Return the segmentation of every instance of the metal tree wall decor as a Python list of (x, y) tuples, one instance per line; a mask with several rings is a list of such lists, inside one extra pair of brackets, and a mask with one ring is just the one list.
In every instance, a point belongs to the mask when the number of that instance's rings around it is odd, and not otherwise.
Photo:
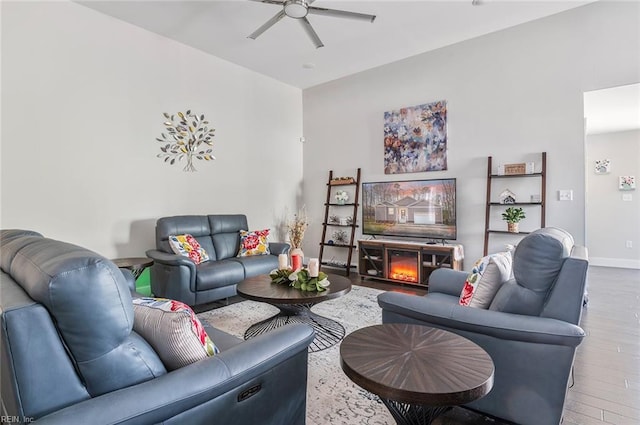
[(165, 162), (169, 162), (172, 165), (186, 157), (187, 163), (182, 171), (191, 172), (197, 171), (193, 163), (194, 158), (207, 161), (216, 159), (211, 153), (212, 149), (206, 149), (201, 145), (213, 146), (213, 140), (215, 129), (208, 127), (209, 123), (203, 115), (194, 114), (190, 109), (184, 113), (178, 111), (176, 115), (171, 115), (167, 113), (162, 113), (166, 119), (164, 123), (168, 134), (162, 133), (160, 138), (156, 138), (157, 141), (165, 144), (160, 148), (162, 152), (157, 155), (158, 158), (163, 158)]

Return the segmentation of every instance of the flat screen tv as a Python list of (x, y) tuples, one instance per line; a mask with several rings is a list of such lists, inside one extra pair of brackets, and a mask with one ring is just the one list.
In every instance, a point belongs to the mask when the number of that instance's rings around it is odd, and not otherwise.
[(440, 179), (376, 182), (363, 182), (362, 187), (362, 214), (363, 234), (370, 235), (408, 237), (447, 240), (453, 240), (457, 239), (456, 204), (456, 178)]

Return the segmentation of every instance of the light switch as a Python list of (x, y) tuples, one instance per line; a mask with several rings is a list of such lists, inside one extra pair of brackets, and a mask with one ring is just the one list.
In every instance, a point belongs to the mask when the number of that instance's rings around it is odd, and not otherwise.
[(632, 194), (623, 194), (622, 196), (622, 200), (625, 201), (632, 201)]
[(561, 201), (572, 201), (573, 199), (573, 191), (571, 190), (559, 190), (558, 193), (558, 199)]

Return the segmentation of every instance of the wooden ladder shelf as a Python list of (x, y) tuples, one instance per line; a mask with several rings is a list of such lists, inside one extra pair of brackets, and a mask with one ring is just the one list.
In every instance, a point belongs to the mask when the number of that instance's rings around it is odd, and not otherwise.
[[(334, 177), (333, 170), (329, 170), (329, 178), (327, 184), (327, 189), (324, 218), (322, 225), (322, 236), (320, 244), (319, 261), (321, 265), (338, 268), (345, 268), (345, 276), (349, 276), (351, 270), (357, 267), (351, 264), (353, 251), (356, 247), (354, 242), (357, 225), (357, 219), (361, 172), (361, 168), (357, 168), (356, 178), (351, 177), (338, 179)], [(333, 261), (323, 261), (323, 256), (325, 256), (325, 248), (332, 250), (346, 250), (346, 259), (345, 263)], [(344, 203), (332, 202), (332, 198), (337, 190), (341, 190), (348, 186), (355, 187), (355, 193), (350, 193), (350, 200)], [(346, 229), (349, 236), (348, 240), (336, 241), (330, 239), (327, 230), (329, 227), (341, 229)], [(343, 211), (348, 210), (351, 214), (351, 221), (345, 222), (331, 220), (330, 212), (335, 211)]]

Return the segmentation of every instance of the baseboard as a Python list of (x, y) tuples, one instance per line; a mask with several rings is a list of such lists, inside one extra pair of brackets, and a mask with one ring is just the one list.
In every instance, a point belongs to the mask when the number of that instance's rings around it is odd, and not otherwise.
[(621, 268), (636, 269), (640, 269), (640, 260), (626, 259), (609, 258), (603, 257), (589, 257), (589, 264), (594, 266), (611, 267)]

